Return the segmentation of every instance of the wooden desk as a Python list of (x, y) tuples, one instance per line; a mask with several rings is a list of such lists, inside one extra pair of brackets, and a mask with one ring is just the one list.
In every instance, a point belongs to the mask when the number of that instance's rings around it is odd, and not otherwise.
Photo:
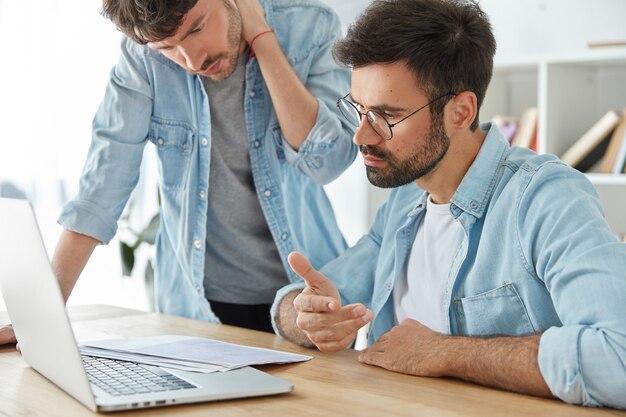
[[(312, 361), (297, 364), (264, 366), (259, 368), (295, 384), (294, 392), (284, 395), (132, 411), (111, 414), (115, 416), (208, 416), (347, 416), (508, 416), (626, 416), (626, 412), (607, 409), (592, 409), (569, 405), (561, 402), (499, 391), (451, 379), (414, 377), (395, 373), (358, 363), (356, 351), (348, 350), (335, 354), (326, 354), (299, 347), (274, 335), (228, 326), (209, 324), (184, 318), (147, 313), (107, 306), (84, 306), (68, 308), (78, 338), (89, 339), (96, 332), (129, 336), (168, 334), (193, 335), (237, 343), (306, 354), (316, 356)], [(0, 347), (0, 416), (86, 416), (94, 414), (29, 367), (12, 346)], [(0, 323), (8, 323), (8, 318), (5, 312), (0, 312)]]

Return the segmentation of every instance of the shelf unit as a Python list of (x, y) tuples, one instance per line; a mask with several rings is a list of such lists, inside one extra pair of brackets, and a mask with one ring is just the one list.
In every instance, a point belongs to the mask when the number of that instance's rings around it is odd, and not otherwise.
[[(505, 114), (519, 117), (523, 109), (530, 106), (537, 106), (539, 115), (537, 145), (538, 153), (550, 153), (560, 156), (570, 147), (598, 120), (610, 109), (619, 110), (626, 108), (626, 47), (607, 50), (588, 51), (584, 55), (529, 59), (518, 62), (496, 62), (493, 77), (480, 113), (481, 120), (489, 120), (496, 114)], [(610, 228), (617, 234), (626, 234), (626, 174), (586, 174), (599, 192)]]

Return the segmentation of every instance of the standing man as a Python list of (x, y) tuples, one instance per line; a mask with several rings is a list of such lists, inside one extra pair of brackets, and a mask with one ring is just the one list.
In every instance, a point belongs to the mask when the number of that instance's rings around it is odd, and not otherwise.
[[(331, 47), (341, 35), (338, 17), (327, 7), (314, 0), (218, 0), (104, 0), (103, 12), (124, 34), (121, 57), (111, 74), (105, 97), (94, 119), (92, 143), (81, 178), (79, 196), (64, 208), (59, 220), (64, 229), (52, 260), (66, 301), (89, 257), (98, 243), (108, 243), (116, 233), (116, 222), (138, 180), (144, 147), (149, 142), (156, 147), (159, 163), (161, 206), (161, 223), (156, 246), (156, 306), (162, 312), (272, 332), (269, 310), (277, 289), (298, 278), (287, 265), (287, 253), (297, 249), (309, 256), (318, 267), (339, 255), (346, 246), (322, 186), (336, 178), (351, 164), (358, 150), (351, 140), (353, 129), (334, 110), (337, 93), (349, 87), (349, 71), (338, 67), (331, 57)], [(12, 330), (7, 326), (0, 333), (0, 343), (14, 340)]]
[(626, 247), (609, 231), (596, 191), (584, 175), (550, 155), (538, 155), (527, 149), (510, 147), (494, 124), (478, 125), (479, 109), (490, 81), (496, 44), (487, 17), (474, 2), (459, 0), (376, 0), (350, 29), (346, 38), (334, 48), (337, 59), (353, 68), (351, 91), (338, 101), (339, 110), (357, 127), (354, 140), (363, 153), (369, 181), (377, 186), (394, 188), (370, 231), (355, 246), (317, 272), (301, 254), (290, 254), (290, 263), (307, 285), (295, 283), (277, 293), (275, 323), (281, 334), (298, 343), (331, 352), (346, 348), (353, 342), (358, 328), (371, 321), (370, 347), (359, 355), (360, 362), (419, 376), (450, 376), (504, 389), (546, 397), (555, 396), (570, 403), (626, 408)]

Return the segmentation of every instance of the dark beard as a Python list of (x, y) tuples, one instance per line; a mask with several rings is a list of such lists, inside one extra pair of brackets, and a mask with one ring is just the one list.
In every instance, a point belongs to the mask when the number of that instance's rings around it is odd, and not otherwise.
[(387, 152), (372, 147), (367, 145), (362, 145), (360, 148), (363, 155), (372, 155), (385, 160), (389, 163), (386, 168), (366, 167), (366, 171), (368, 179), (372, 185), (382, 188), (393, 188), (402, 186), (412, 182), (428, 174), (434, 170), (446, 154), (449, 147), (450, 142), (449, 138), (446, 134), (443, 124), (443, 115), (439, 115), (438, 117), (434, 117), (431, 127), (426, 138), (426, 145), (417, 153), (401, 161), (397, 160)]

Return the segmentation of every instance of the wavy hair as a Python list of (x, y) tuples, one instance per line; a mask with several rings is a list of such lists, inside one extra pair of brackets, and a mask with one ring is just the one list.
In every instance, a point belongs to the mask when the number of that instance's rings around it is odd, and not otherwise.
[(173, 35), (182, 23), (183, 18), (190, 9), (195, 6), (198, 0), (103, 0), (102, 15), (111, 20), (119, 30), (132, 40), (140, 44), (146, 44), (150, 42), (157, 42)]

